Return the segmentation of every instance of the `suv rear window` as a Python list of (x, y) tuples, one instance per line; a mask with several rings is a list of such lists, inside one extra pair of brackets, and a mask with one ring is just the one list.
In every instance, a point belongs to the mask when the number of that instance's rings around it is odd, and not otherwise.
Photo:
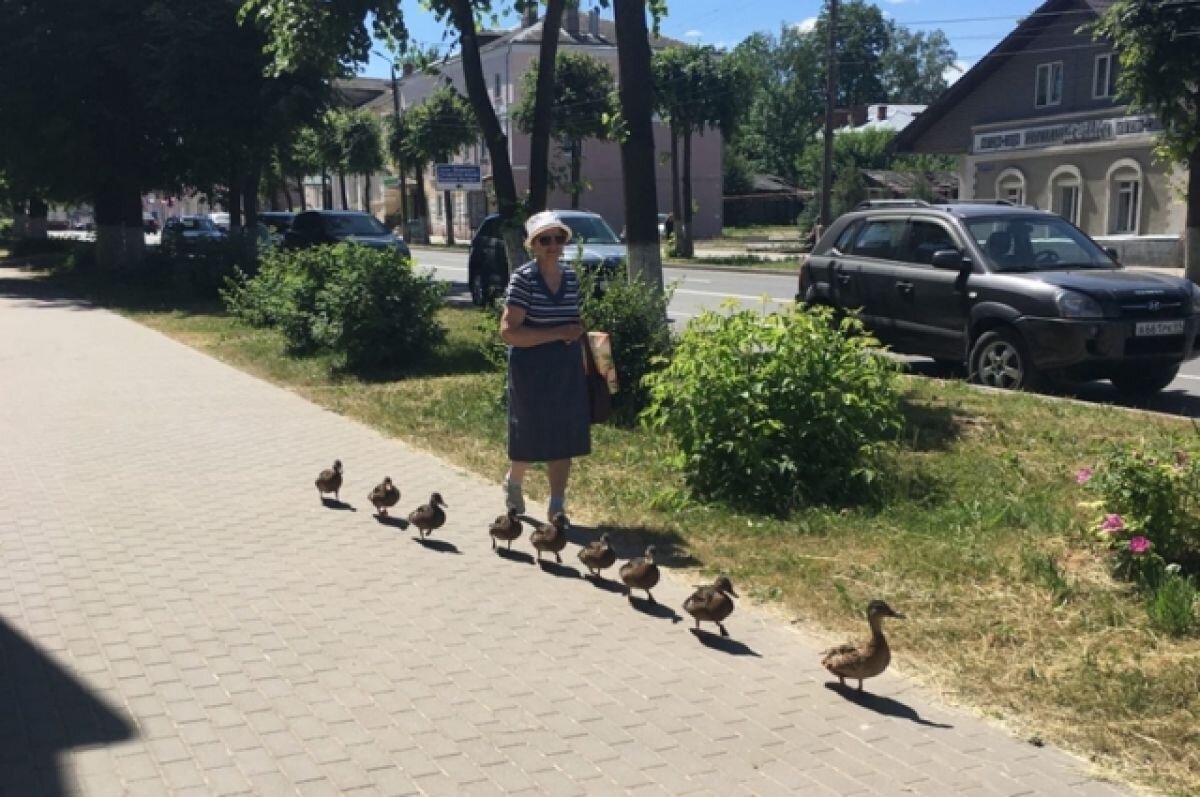
[(900, 245), (903, 239), (906, 223), (902, 218), (885, 220), (869, 221), (862, 229), (850, 250), (850, 254), (881, 259), (895, 259), (899, 256)]

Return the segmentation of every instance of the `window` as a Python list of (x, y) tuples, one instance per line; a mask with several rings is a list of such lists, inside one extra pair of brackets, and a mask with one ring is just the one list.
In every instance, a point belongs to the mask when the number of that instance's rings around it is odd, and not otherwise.
[(1094, 99), (1110, 98), (1116, 95), (1117, 61), (1114, 53), (1105, 53), (1097, 56), (1095, 60), (1093, 94)]
[(906, 222), (902, 219), (873, 221), (866, 224), (851, 249), (850, 254), (859, 256), (883, 259), (894, 259), (899, 251), (899, 246), (902, 240)]
[(952, 250), (961, 251), (959, 246), (949, 231), (941, 225), (925, 221), (912, 221), (908, 245), (903, 257), (905, 261), (927, 265), (931, 265), (934, 252), (945, 250)]
[(1049, 207), (1056, 214), (1076, 225), (1080, 224), (1080, 214), (1082, 199), (1083, 183), (1081, 174), (1077, 167), (1065, 165), (1057, 168), (1052, 172), (1048, 181), (1050, 195)]
[(1020, 170), (1011, 167), (1002, 171), (996, 180), (995, 198), (1011, 201), (1015, 205), (1026, 205), (1025, 177)]
[(1063, 61), (1044, 64), (1037, 66), (1035, 94), (1035, 106), (1039, 108), (1058, 105), (1062, 103), (1063, 77)]
[(854, 222), (847, 225), (847, 226), (838, 237), (832, 249), (837, 253), (844, 253), (848, 251), (854, 238), (860, 227), (859, 222)]
[(1110, 167), (1107, 177), (1108, 191), (1108, 216), (1107, 231), (1111, 234), (1128, 234), (1135, 235), (1140, 233), (1140, 217), (1141, 191), (1143, 179), (1141, 165), (1135, 160), (1128, 157), (1119, 160)]
[(997, 271), (1042, 271), (1072, 268), (1092, 268), (1111, 267), (1111, 262), (1102, 250), (1087, 236), (1055, 216), (1039, 215), (1026, 217), (971, 218), (966, 222), (968, 230), (979, 246), (990, 268)]

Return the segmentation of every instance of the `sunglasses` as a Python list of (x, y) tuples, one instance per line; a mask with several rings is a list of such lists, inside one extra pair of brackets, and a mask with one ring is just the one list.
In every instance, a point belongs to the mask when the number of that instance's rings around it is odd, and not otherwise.
[(564, 245), (567, 240), (567, 235), (559, 233), (561, 234), (539, 236), (536, 240), (541, 246), (548, 246), (551, 244)]

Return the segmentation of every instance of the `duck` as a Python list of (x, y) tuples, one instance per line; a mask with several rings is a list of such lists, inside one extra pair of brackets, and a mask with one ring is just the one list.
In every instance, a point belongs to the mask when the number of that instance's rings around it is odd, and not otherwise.
[(418, 528), (422, 539), (433, 531), (442, 527), (446, 520), (446, 514), (443, 509), (448, 507), (439, 492), (433, 492), (430, 497), (429, 502), (420, 506), (409, 514), (408, 521)]
[(385, 477), (381, 483), (374, 487), (368, 496), (368, 500), (375, 506), (377, 513), (382, 516), (388, 516), (388, 508), (393, 506), (399, 501), (401, 494), (399, 489), (395, 487), (390, 477)]
[(613, 565), (616, 560), (616, 553), (611, 544), (610, 535), (604, 531), (598, 541), (592, 542), (579, 550), (578, 557), (588, 569), (591, 576), (598, 577), (601, 571)]
[(328, 469), (322, 470), (315, 481), (320, 497), (332, 492), (340, 503), (340, 488), (343, 482), (343, 468), (341, 460), (335, 460), (332, 467)]
[(498, 516), (489, 527), (489, 533), (492, 539), (492, 549), (496, 550), (496, 540), (507, 541), (510, 551), (512, 541), (520, 537), (524, 528), (518, 515), (518, 511), (516, 507), (508, 509), (507, 514)]
[(549, 524), (538, 524), (537, 528), (530, 534), (530, 540), (537, 551), (537, 561), (540, 562), (543, 551), (553, 553), (557, 562), (562, 563), (560, 553), (567, 545), (567, 529), (569, 525), (566, 514), (559, 512), (554, 514)]
[(735, 605), (732, 598), (739, 597), (734, 590), (729, 578), (720, 575), (712, 585), (698, 586), (693, 594), (684, 603), (682, 608), (695, 619), (695, 627), (698, 631), (701, 622), (715, 622), (723, 638), (730, 636), (722, 623), (733, 612)]
[(882, 622), (885, 617), (905, 619), (904, 615), (893, 610), (885, 601), (877, 599), (869, 603), (866, 614), (871, 631), (871, 638), (862, 644), (849, 643), (830, 648), (822, 652), (821, 664), (831, 673), (839, 678), (839, 682), (844, 686), (846, 678), (858, 679), (858, 692), (863, 690), (862, 683), (864, 679), (878, 676), (886, 670), (890, 663), (891, 653), (882, 629)]
[(621, 566), (619, 573), (621, 580), (626, 586), (626, 597), (633, 603), (632, 589), (641, 589), (646, 591), (648, 599), (651, 604), (656, 603), (650, 590), (658, 584), (660, 577), (660, 571), (654, 560), (656, 553), (656, 547), (652, 545), (645, 550), (644, 556), (629, 560)]

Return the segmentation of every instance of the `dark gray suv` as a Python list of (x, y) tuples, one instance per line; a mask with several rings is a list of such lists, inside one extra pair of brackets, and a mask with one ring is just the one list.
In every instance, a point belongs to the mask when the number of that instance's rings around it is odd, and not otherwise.
[(836, 220), (821, 238), (801, 271), (797, 301), (857, 312), (874, 335), (896, 352), (926, 356), (967, 370), (972, 381), (997, 387), (1035, 389), (1049, 381), (1108, 379), (1123, 393), (1145, 396), (1159, 391), (1174, 380), (1181, 363), (1200, 354), (1194, 344), (1200, 325), (1200, 292), (1189, 280), (1152, 272), (1126, 269), (1078, 228), (1053, 213), (999, 203), (931, 205), (917, 202), (867, 202)]

